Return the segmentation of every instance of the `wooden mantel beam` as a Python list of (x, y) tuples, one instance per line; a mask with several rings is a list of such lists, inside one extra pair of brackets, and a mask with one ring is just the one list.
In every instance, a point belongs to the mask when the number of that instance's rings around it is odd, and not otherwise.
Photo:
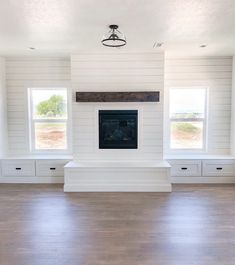
[(145, 91), (141, 92), (76, 92), (76, 102), (159, 102), (160, 100), (160, 92), (158, 91), (149, 91), (143, 92)]

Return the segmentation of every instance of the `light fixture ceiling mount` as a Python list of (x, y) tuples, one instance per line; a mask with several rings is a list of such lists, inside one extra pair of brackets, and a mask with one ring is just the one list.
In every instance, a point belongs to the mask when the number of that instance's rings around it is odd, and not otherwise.
[(102, 38), (102, 43), (104, 46), (111, 47), (121, 47), (125, 45), (126, 45), (126, 38), (124, 34), (120, 31), (119, 32), (118, 27), (120, 26), (113, 24), (109, 26), (110, 29), (108, 33), (104, 35), (103, 40)]

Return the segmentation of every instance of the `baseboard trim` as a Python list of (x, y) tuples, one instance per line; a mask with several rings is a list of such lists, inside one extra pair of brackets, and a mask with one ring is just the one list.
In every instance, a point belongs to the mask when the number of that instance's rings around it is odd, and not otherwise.
[(172, 183), (187, 184), (210, 184), (211, 182), (211, 184), (215, 183), (213, 184), (219, 183), (217, 184), (235, 183), (235, 177), (199, 177), (193, 177), (189, 176), (191, 177), (171, 177), (171, 181)]
[(64, 192), (171, 192), (172, 188), (171, 184), (167, 184), (139, 185), (85, 185), (65, 184), (64, 187)]
[(0, 177), (0, 183), (19, 183), (17, 184), (24, 183), (28, 183), (37, 184), (43, 183), (47, 184), (54, 183), (64, 183), (64, 177)]

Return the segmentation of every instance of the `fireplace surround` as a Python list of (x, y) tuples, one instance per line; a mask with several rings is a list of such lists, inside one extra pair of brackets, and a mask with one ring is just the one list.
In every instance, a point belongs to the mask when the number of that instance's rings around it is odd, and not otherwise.
[(138, 149), (138, 110), (99, 110), (99, 149)]

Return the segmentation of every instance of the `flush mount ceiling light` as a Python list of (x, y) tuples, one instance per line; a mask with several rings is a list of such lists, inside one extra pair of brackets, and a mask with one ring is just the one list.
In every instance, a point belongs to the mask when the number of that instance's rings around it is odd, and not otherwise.
[(202, 44), (201, 46), (200, 44), (200, 48), (206, 48), (208, 46), (206, 44)]
[(110, 29), (108, 33), (104, 35), (103, 40), (102, 38), (102, 43), (104, 46), (111, 47), (121, 47), (125, 45), (126, 45), (126, 38), (124, 34), (118, 30), (118, 25), (110, 25), (109, 27)]

